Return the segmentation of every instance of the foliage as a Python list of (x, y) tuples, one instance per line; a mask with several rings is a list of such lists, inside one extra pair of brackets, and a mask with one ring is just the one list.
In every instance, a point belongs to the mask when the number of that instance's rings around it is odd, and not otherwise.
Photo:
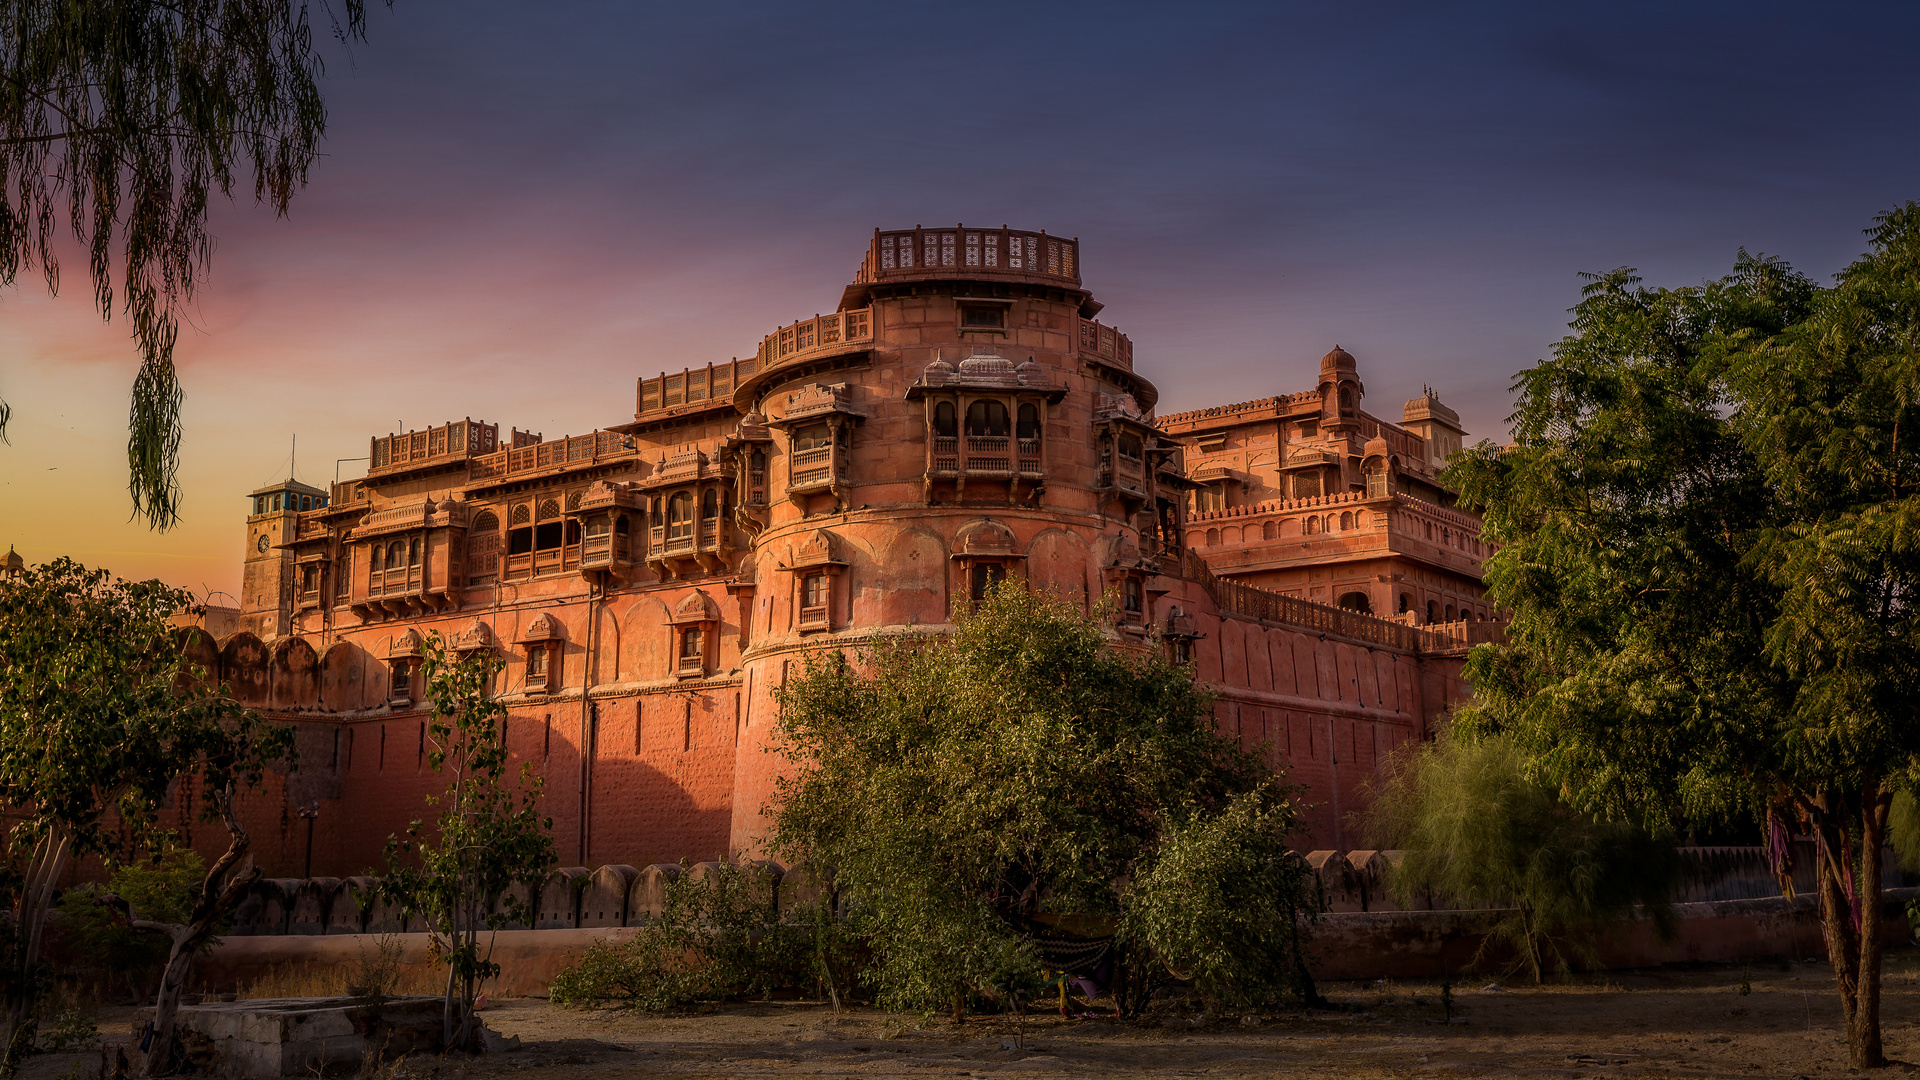
[[(530, 906), (509, 891), (518, 883), (541, 878), (555, 863), (550, 819), (539, 813), (542, 779), (530, 763), (523, 764), (517, 779), (511, 775), (501, 727), (508, 710), (491, 696), (491, 684), (504, 662), (488, 650), (461, 656), (451, 653), (436, 631), (422, 642), (421, 673), (432, 712), (426, 731), (429, 767), (449, 780), (444, 794), (427, 800), (442, 809), (431, 831), (422, 820), (411, 822), (406, 838), (390, 837), (385, 850), (389, 871), (377, 887), (380, 893), (423, 920), (448, 968), (443, 1035), (448, 1048), (474, 1048), (480, 1035), (473, 1004), (482, 982), (497, 975), (500, 967), (490, 959), (492, 934), (509, 922), (533, 923)], [(503, 902), (489, 910), (493, 897)]]
[(172, 944), (170, 937), (133, 924), (134, 919), (177, 925), (187, 922), (195, 895), (205, 874), (205, 863), (193, 849), (169, 845), (154, 858), (125, 864), (114, 871), (104, 889), (90, 882), (65, 891), (58, 900), (55, 926), (76, 958), (103, 970), (110, 976), (122, 979), (136, 998), (144, 996), (143, 988), (169, 956)]
[(1669, 902), (1682, 867), (1671, 837), (1655, 837), (1634, 823), (1604, 821), (1566, 805), (1553, 790), (1525, 776), (1525, 757), (1509, 739), (1489, 735), (1480, 739), (1446, 738), (1419, 747), (1396, 764), (1375, 796), (1369, 818), (1370, 843), (1408, 852), (1390, 884), (1405, 904), (1424, 892), (1454, 908), (1506, 908), (1487, 941), (1504, 941), (1516, 953), (1515, 969), (1525, 969), (1537, 984), (1550, 969), (1570, 971), (1575, 961), (1591, 962), (1594, 940), (1606, 928), (1644, 909), (1664, 932), (1672, 930)]
[(1897, 791), (1889, 807), (1887, 834), (1890, 845), (1894, 850), (1901, 868), (1909, 872), (1920, 872), (1920, 799), (1916, 799), (1910, 790)]
[[(179, 800), (199, 799), (202, 819), (220, 821), (232, 837), (227, 851), (207, 870), (181, 924), (135, 921), (167, 933), (173, 941), (156, 998), (156, 1030), (149, 1065), (168, 1065), (178, 993), (192, 959), (258, 872), (244, 857), (251, 842), (232, 810), (238, 791), (258, 785), (270, 763), (289, 756), (291, 731), (263, 723), (187, 662), (167, 619), (178, 610), (194, 611), (191, 594), (153, 582), (127, 582), (64, 558), (31, 568), (0, 589), (0, 808), (8, 815), (2, 888), (13, 914), (3, 938), (7, 1028), (4, 1045), (17, 1047), (21, 1029), (46, 981), (40, 942), (55, 883), (72, 858), (96, 853), (114, 861), (165, 845), (169, 835), (157, 826), (157, 814), (170, 792)], [(116, 851), (116, 831), (134, 839), (135, 851)]]
[[(878, 1001), (891, 1008), (933, 1010), (975, 993), (1019, 1009), (1047, 984), (1045, 954), (1064, 915), (1081, 928), (1080, 939), (1111, 939), (1113, 965), (1105, 975), (1122, 1015), (1135, 1015), (1182, 970), (1222, 993), (1237, 969), (1218, 963), (1217, 942), (1199, 942), (1174, 930), (1170, 914), (1182, 893), (1195, 923), (1249, 938), (1262, 955), (1293, 955), (1299, 916), (1308, 906), (1304, 876), (1279, 843), (1295, 822), (1289, 792), (1261, 761), (1215, 731), (1209, 698), (1156, 648), (1123, 649), (1100, 618), (1061, 600), (1005, 586), (959, 617), (950, 636), (906, 635), (877, 642), (851, 663), (838, 651), (816, 653), (780, 692), (782, 750), (793, 764), (777, 791), (772, 844), (787, 858), (834, 868), (836, 886), (856, 903), (862, 940), (872, 949)], [(1259, 868), (1259, 881), (1275, 883), (1271, 922), (1239, 923), (1217, 907), (1240, 893), (1227, 874), (1198, 864), (1217, 858)], [(1259, 998), (1277, 987), (1248, 984), (1233, 991)], [(1177, 860), (1156, 877), (1161, 858)]]
[[(0, 288), (13, 283), (20, 271), (38, 268), (52, 292), (61, 279), (54, 238), (62, 218), (86, 249), (95, 305), (110, 320), (115, 306), (114, 264), (121, 270), (118, 290), (142, 357), (130, 408), (128, 452), (133, 509), (158, 530), (178, 520), (177, 462), (182, 394), (172, 362), (179, 313), (210, 266), (213, 244), (205, 228), (210, 194), (231, 197), (236, 178), (251, 164), (255, 197), (284, 217), (295, 192), (306, 184), (327, 116), (317, 83), (323, 72), (304, 0), (8, 0), (0, 6), (0, 234)], [(340, 0), (341, 17), (329, 15), (336, 38), (364, 41), (365, 0)], [(0, 403), (0, 437), (9, 413)]]
[(776, 912), (772, 878), (754, 863), (723, 863), (712, 866), (700, 880), (685, 872), (667, 884), (661, 914), (638, 927), (630, 938), (617, 943), (599, 942), (589, 947), (579, 962), (560, 973), (549, 987), (554, 1004), (580, 1008), (620, 1008), (659, 1013), (682, 1010), (696, 1003), (744, 996), (806, 981), (813, 975), (811, 910), (782, 919)]
[(1214, 1009), (1251, 1008), (1289, 997), (1312, 1003), (1318, 999), (1302, 956), (1302, 899), (1312, 888), (1306, 864), (1290, 852), (1284, 840), (1294, 824), (1294, 810), (1269, 788), (1239, 794), (1217, 815), (1196, 814), (1171, 823), (1155, 858), (1131, 889), (1128, 899), (1128, 934), (1180, 978), (1190, 981)]
[(1789, 828), (1815, 837), (1820, 900), (1856, 1068), (1884, 1062), (1879, 1033), (1880, 920), (1862, 917), (1862, 896), (1877, 896), (1881, 845), (1894, 792), (1914, 787), (1920, 740), (1913, 687), (1919, 655), (1920, 449), (1911, 437), (1920, 384), (1920, 207), (1909, 203), (1875, 219), (1866, 253), (1823, 288), (1776, 260), (1741, 254), (1730, 276), (1694, 288), (1647, 288), (1627, 269), (1592, 278), (1554, 355), (1519, 376), (1513, 447), (1483, 445), (1457, 459), (1446, 477), (1486, 517), (1485, 538), (1501, 546), (1486, 566), (1491, 599), (1514, 614), (1506, 644), (1477, 648), (1467, 667), (1476, 697), (1461, 719), (1469, 729), (1507, 731), (1574, 806), (1609, 817), (1636, 816), (1655, 826), (1681, 818), (1763, 817), (1781, 855)]

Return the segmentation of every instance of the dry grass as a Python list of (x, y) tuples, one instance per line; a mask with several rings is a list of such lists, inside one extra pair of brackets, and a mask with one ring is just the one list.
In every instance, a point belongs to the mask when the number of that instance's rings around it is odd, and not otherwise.
[(330, 964), (291, 964), (278, 966), (239, 990), (239, 999), (363, 996), (439, 995), (445, 991), (445, 970), (437, 966), (411, 966), (401, 963), (401, 948), (396, 940), (384, 937), (375, 941), (371, 949), (363, 947), (357, 960)]

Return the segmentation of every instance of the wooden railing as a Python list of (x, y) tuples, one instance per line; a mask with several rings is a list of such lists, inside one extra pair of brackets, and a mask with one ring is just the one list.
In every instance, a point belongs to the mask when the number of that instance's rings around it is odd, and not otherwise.
[(374, 476), (443, 460), (450, 461), (493, 452), (498, 444), (498, 425), (473, 421), (469, 418), (424, 430), (371, 438), (368, 474)]
[(485, 480), (573, 464), (593, 464), (602, 460), (633, 455), (636, 451), (628, 448), (626, 438), (617, 432), (597, 431), (585, 435), (533, 443), (474, 458), (469, 467), (469, 480)]

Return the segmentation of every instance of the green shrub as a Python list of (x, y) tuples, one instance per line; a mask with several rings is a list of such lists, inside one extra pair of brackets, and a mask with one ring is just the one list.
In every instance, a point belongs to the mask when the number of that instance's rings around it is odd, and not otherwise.
[(158, 858), (124, 865), (114, 872), (105, 888), (90, 882), (64, 892), (57, 902), (55, 926), (78, 960), (101, 970), (112, 980), (123, 981), (135, 999), (151, 998), (152, 984), (169, 955), (173, 943), (167, 933), (131, 926), (128, 917), (170, 924), (186, 923), (205, 874), (203, 859), (190, 848), (168, 846)]
[(561, 1006), (671, 1012), (702, 1002), (749, 995), (813, 980), (807, 964), (811, 951), (799, 920), (784, 922), (776, 917), (771, 876), (753, 864), (721, 864), (699, 881), (685, 874), (668, 884), (662, 914), (639, 927), (629, 940), (592, 944), (578, 963), (560, 973), (550, 987), (551, 1001)]

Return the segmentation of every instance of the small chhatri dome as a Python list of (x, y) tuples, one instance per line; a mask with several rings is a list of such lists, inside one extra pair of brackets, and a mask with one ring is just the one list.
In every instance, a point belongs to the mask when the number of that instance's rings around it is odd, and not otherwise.
[(1015, 368), (1017, 379), (1021, 386), (1035, 386), (1044, 385), (1049, 381), (1046, 371), (1030, 356)]
[(958, 368), (958, 376), (965, 382), (998, 385), (1018, 385), (1019, 377), (1012, 361), (992, 353), (973, 355), (962, 361)]
[(5, 561), (4, 568), (9, 571), (24, 570), (24, 560), (10, 544), (9, 552)]
[(945, 360), (942, 354), (937, 353), (935, 360), (927, 365), (923, 370), (923, 383), (932, 386), (944, 385), (952, 381), (955, 375), (955, 367)]
[(1321, 370), (1323, 377), (1337, 372), (1353, 372), (1357, 371), (1356, 360), (1352, 355), (1336, 344), (1332, 350), (1324, 356), (1321, 362)]

